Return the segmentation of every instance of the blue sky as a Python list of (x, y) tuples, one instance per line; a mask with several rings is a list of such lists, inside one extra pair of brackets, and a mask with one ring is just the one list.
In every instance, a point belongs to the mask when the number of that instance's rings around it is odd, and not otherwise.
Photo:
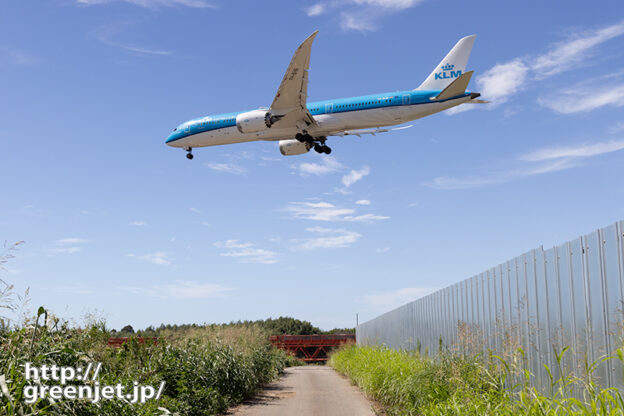
[[(0, 278), (15, 284), (21, 293), (30, 286), (31, 309), (44, 304), (58, 315), (77, 321), (90, 312), (106, 318), (111, 327), (256, 319), (289, 314), (324, 328), (353, 326), (357, 312), (362, 322), (405, 302), (468, 277), (544, 243), (547, 248), (624, 217), (624, 12), (621, 1), (569, 2), (445, 2), (438, 0), (350, 0), (261, 2), (213, 0), (54, 0), (38, 2), (6, 1), (0, 7), (0, 171), (4, 180), (0, 196), (0, 240), (26, 241)], [(478, 34), (468, 67), (476, 72), (470, 87), (492, 101), (491, 105), (467, 107), (415, 121), (412, 128), (374, 137), (330, 139), (333, 155), (281, 156), (275, 143), (254, 143), (198, 149), (190, 162), (181, 150), (165, 147), (164, 140), (175, 125), (191, 118), (269, 105), (296, 46), (317, 28), (310, 73), (309, 100), (319, 100), (416, 88), (461, 36)]]

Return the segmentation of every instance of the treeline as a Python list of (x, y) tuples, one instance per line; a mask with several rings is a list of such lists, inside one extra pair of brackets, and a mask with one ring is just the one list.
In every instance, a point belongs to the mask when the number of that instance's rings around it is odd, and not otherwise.
[(304, 321), (290, 317), (281, 317), (250, 321), (252, 320), (237, 321), (221, 324), (208, 323), (202, 324), (162, 324), (158, 327), (150, 326), (143, 330), (135, 331), (129, 324), (119, 331), (113, 331), (117, 337), (136, 335), (144, 337), (158, 337), (166, 333), (186, 332), (201, 328), (220, 329), (239, 327), (256, 327), (261, 329), (268, 335), (281, 335), (285, 334), (296, 335), (340, 334), (351, 334), (355, 333), (355, 328), (335, 328), (325, 332), (308, 321)]

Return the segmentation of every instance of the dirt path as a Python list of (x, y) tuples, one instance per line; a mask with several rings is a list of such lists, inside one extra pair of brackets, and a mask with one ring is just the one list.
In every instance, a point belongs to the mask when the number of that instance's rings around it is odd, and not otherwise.
[(340, 376), (330, 367), (318, 366), (305, 366), (299, 367), (287, 368), (283, 377), (278, 381), (269, 385), (254, 399), (232, 410), (228, 415), (240, 416), (374, 416), (375, 414), (366, 398), (344, 378)]

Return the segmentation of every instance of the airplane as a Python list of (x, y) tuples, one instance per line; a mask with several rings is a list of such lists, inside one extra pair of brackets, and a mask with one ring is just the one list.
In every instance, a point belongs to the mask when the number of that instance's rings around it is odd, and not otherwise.
[(387, 128), (430, 115), (466, 103), (488, 103), (478, 99), (481, 93), (465, 91), (474, 71), (464, 72), (476, 37), (472, 35), (461, 38), (440, 63), (417, 89), (307, 103), (308, 75), (312, 43), (317, 35), (317, 30), (297, 48), (270, 107), (261, 107), (255, 110), (207, 116), (185, 122), (176, 127), (166, 140), (167, 145), (186, 150), (188, 159), (193, 159), (192, 148), (256, 141), (279, 141), (279, 151), (285, 156), (305, 154), (312, 149), (319, 153), (330, 154), (332, 150), (326, 143), (328, 137), (382, 133), (412, 127)]

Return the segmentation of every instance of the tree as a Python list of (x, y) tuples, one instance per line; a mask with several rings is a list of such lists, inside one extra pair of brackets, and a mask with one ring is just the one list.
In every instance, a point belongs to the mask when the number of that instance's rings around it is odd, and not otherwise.
[(132, 326), (131, 325), (127, 325), (121, 329), (120, 332), (120, 333), (127, 334), (131, 334), (131, 335), (135, 333), (135, 332)]

